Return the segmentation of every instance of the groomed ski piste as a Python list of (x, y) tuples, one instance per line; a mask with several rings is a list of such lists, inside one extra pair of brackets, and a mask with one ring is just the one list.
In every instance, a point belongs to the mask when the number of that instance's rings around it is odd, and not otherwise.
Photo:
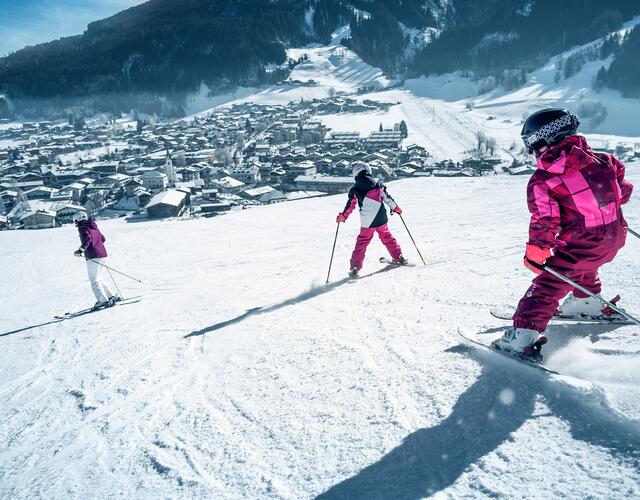
[[(111, 266), (143, 280), (144, 285), (116, 277), (124, 296), (143, 295), (143, 301), (0, 338), (0, 498), (420, 498), (432, 495), (449, 498), (505, 497), (546, 498), (630, 498), (640, 496), (640, 330), (639, 326), (551, 324), (545, 364), (564, 375), (550, 375), (466, 344), (456, 332), (461, 327), (479, 331), (507, 325), (489, 315), (492, 306), (516, 303), (534, 276), (521, 265), (528, 224), (524, 177), (496, 176), (470, 179), (422, 178), (388, 184), (428, 264), (389, 268), (377, 260), (386, 253), (377, 239), (370, 246), (361, 279), (347, 280), (348, 261), (358, 229), (357, 214), (341, 227), (330, 285), (324, 285), (338, 211), (344, 206), (344, 196), (326, 197), (240, 211), (212, 219), (144, 222), (102, 221)], [(0, 323), (1, 334), (93, 303), (84, 263), (72, 255), (79, 241), (74, 226), (51, 230), (0, 232), (0, 272), (3, 278)], [(640, 241), (630, 238), (616, 262), (603, 268), (604, 296), (623, 295), (622, 307), (640, 313)], [(399, 219), (393, 215), (389, 225), (414, 265), (420, 261)], [(631, 227), (640, 227), (640, 196), (635, 196), (625, 210)], [(627, 177), (640, 186), (639, 164), (629, 164)]]

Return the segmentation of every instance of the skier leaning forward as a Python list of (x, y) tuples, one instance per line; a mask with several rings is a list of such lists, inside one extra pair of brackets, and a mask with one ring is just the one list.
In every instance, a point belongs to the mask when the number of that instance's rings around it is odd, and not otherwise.
[(348, 193), (348, 200), (343, 212), (339, 213), (336, 219), (338, 223), (345, 222), (358, 204), (361, 218), (361, 231), (357, 238), (355, 247), (350, 262), (350, 277), (357, 277), (358, 271), (362, 268), (367, 248), (376, 232), (389, 252), (394, 263), (405, 265), (407, 261), (402, 255), (401, 248), (391, 233), (387, 225), (388, 219), (384, 205), (385, 204), (395, 213), (401, 214), (402, 210), (388, 194), (386, 188), (382, 182), (373, 178), (370, 166), (363, 162), (355, 162), (352, 168), (352, 173), (355, 179), (355, 184)]
[(565, 110), (549, 109), (535, 113), (525, 121), (522, 135), (525, 145), (537, 158), (537, 171), (532, 175), (528, 187), (528, 204), (532, 214), (524, 264), (539, 275), (521, 300), (513, 319), (513, 329), (494, 342), (494, 347), (531, 356), (537, 355), (534, 344), (541, 345), (547, 338), (538, 338), (558, 309), (559, 301), (572, 291), (558, 311), (565, 315), (577, 316), (584, 315), (597, 316), (602, 314), (602, 304), (549, 273), (537, 269), (529, 261), (539, 265), (545, 264), (595, 294), (602, 292), (598, 271), (601, 266), (612, 261), (626, 242), (627, 226), (621, 208), (630, 198), (634, 186), (625, 180), (625, 166), (612, 155), (592, 152), (584, 137), (575, 134), (580, 123), (577, 117)]
[(75, 221), (79, 234), (81, 242), (80, 248), (73, 253), (79, 257), (84, 255), (87, 265), (88, 276), (91, 284), (92, 289), (97, 301), (93, 308), (97, 309), (114, 306), (121, 298), (112, 291), (106, 279), (106, 274), (104, 265), (106, 264), (107, 252), (104, 244), (105, 238), (98, 228), (95, 219), (86, 217), (84, 214), (78, 216)]

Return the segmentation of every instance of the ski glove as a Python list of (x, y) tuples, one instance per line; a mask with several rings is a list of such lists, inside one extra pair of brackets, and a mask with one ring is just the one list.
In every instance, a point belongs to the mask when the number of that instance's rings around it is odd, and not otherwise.
[(545, 264), (548, 258), (552, 256), (552, 252), (550, 248), (545, 248), (531, 243), (527, 243), (526, 248), (526, 252), (524, 260), (524, 265), (535, 273), (540, 275), (543, 271), (530, 263), (532, 262), (541, 266)]
[(336, 218), (336, 222), (339, 223), (344, 222), (347, 220), (347, 216), (346, 218), (343, 213), (339, 213)]
[(79, 249), (75, 251), (74, 254), (77, 257), (82, 257), (83, 255), (83, 250), (81, 249)]
[(392, 213), (397, 213), (395, 214), (401, 215), (403, 213), (402, 209), (398, 206), (396, 206), (392, 211)]

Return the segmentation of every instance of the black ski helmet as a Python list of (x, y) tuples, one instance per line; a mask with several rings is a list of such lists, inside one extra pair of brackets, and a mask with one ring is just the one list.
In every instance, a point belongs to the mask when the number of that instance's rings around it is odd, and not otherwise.
[(578, 117), (565, 109), (555, 108), (551, 108), (532, 113), (525, 121), (521, 132), (521, 136), (525, 146), (530, 154), (534, 153), (538, 154), (539, 150), (544, 146), (548, 147), (557, 143), (566, 136), (575, 134), (580, 123)]

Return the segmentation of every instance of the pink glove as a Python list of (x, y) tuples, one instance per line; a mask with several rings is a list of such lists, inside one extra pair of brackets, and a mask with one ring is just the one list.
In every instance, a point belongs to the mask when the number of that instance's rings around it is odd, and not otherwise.
[(341, 213), (339, 213), (336, 218), (336, 222), (339, 223), (344, 222), (348, 219)]
[(397, 206), (391, 211), (394, 213), (399, 214), (399, 215), (403, 213), (402, 209), (398, 206)]
[(531, 262), (543, 266), (546, 262), (549, 257), (553, 254), (550, 248), (544, 248), (534, 244), (527, 243), (526, 248), (526, 252), (524, 260), (524, 265), (535, 273), (537, 274), (541, 274), (542, 270), (532, 265)]

